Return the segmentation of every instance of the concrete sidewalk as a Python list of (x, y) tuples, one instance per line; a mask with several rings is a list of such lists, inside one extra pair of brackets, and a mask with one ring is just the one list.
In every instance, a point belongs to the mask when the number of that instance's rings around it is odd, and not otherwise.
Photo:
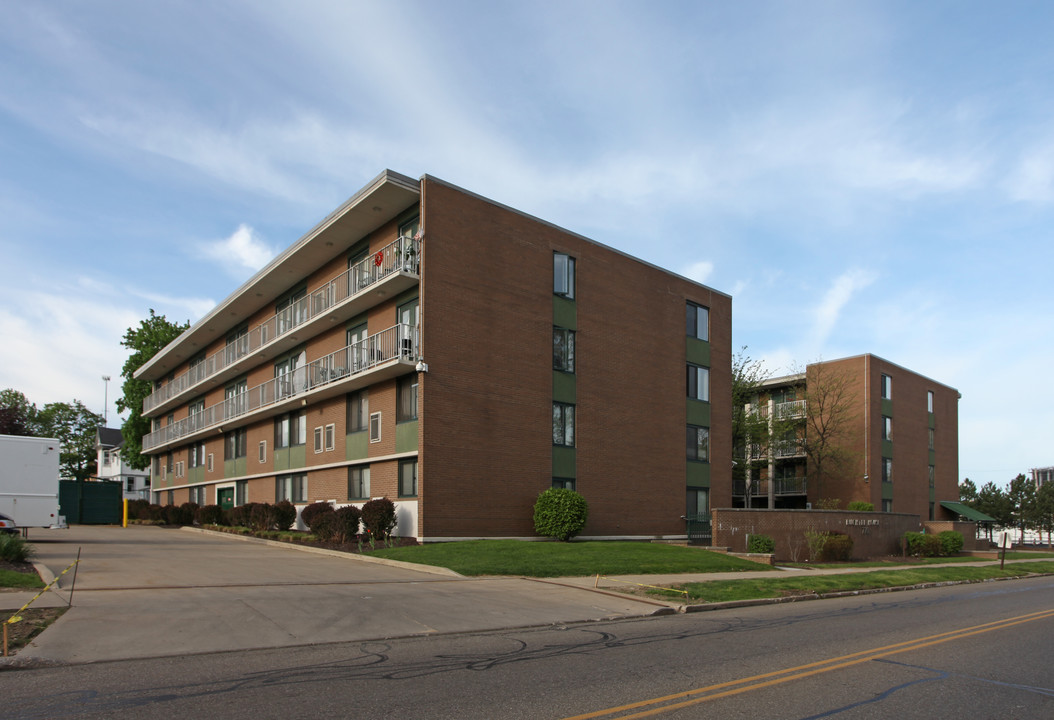
[[(389, 638), (442, 633), (475, 632), (673, 613), (679, 604), (623, 594), (628, 585), (657, 586), (688, 582), (861, 572), (901, 568), (781, 569), (727, 573), (531, 579), (519, 578), (464, 578), (448, 570), (375, 559), (217, 533), (138, 526), (126, 528), (81, 526), (33, 538), (45, 574), (61, 572), (82, 552), (70, 610), (15, 657), (0, 660), (0, 666), (75, 663)], [(75, 578), (70, 572), (34, 604), (35, 608), (68, 605)], [(16, 610), (36, 592), (0, 592), (0, 610)], [(982, 560), (953, 566), (992, 565), (992, 560)]]

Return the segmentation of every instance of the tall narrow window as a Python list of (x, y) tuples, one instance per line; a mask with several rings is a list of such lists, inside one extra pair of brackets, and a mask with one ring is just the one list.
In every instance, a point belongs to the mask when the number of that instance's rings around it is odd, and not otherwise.
[(247, 436), (245, 427), (225, 434), (225, 447), (224, 460), (231, 460), (241, 458), (246, 456), (247, 444)]
[(892, 421), (891, 417), (887, 416), (882, 416), (882, 439), (888, 441), (892, 441), (891, 430), (891, 425)]
[(928, 465), (928, 485), (931, 489), (935, 487), (935, 465)]
[(687, 425), (687, 460), (705, 462), (709, 462), (709, 428), (699, 426)]
[(929, 413), (933, 413), (934, 401), (934, 395), (933, 391), (927, 391), (927, 410)]
[(248, 328), (247, 325), (233, 331), (227, 336), (224, 354), (225, 365), (230, 365), (248, 353), (249, 349), (249, 341)]
[(327, 424), (324, 429), (325, 451), (333, 451), (335, 447), (335, 424)]
[(403, 460), (399, 462), (399, 497), (414, 497), (418, 495), (418, 462), (415, 458), (411, 460)]
[(935, 430), (932, 428), (928, 428), (928, 449), (932, 451), (935, 449)]
[(689, 398), (709, 402), (709, 368), (688, 364), (687, 367), (687, 395)]
[(688, 336), (702, 340), (708, 340), (708, 308), (689, 301), (687, 305), (686, 328)]
[(382, 415), (379, 411), (375, 413), (371, 413), (369, 417), (369, 439), (370, 443), (381, 442), (381, 423)]
[(568, 255), (561, 253), (554, 253), (554, 294), (573, 299), (575, 296), (575, 259)]
[(882, 458), (882, 475), (881, 479), (883, 483), (892, 483), (892, 458)]
[(417, 420), (418, 416), (418, 386), (417, 373), (400, 377), (397, 383), (397, 422)]
[(420, 301), (416, 298), (410, 302), (400, 306), (397, 310), (397, 318), (399, 325), (399, 349), (401, 356), (405, 359), (412, 359), (416, 356), (417, 339), (420, 326)]
[(567, 403), (553, 402), (553, 445), (573, 447), (575, 443), (575, 406)]
[(553, 369), (570, 373), (575, 373), (575, 331), (553, 326)]
[(368, 390), (364, 389), (347, 395), (347, 410), (346, 433), (351, 433), (364, 431), (367, 429), (369, 412), (368, 411)]
[(890, 376), (883, 374), (881, 376), (881, 399), (891, 399), (891, 388), (892, 380)]
[(349, 348), (349, 362), (351, 366), (350, 372), (355, 373), (360, 371), (368, 365), (369, 360), (369, 356), (367, 344), (367, 324), (363, 323), (347, 329), (347, 345)]
[(319, 426), (314, 429), (313, 438), (314, 436), (314, 450), (315, 454), (323, 452), (323, 428)]
[(258, 463), (266, 463), (267, 457), (267, 440), (261, 440), (258, 445)]
[(225, 387), (224, 419), (229, 419), (237, 417), (247, 412), (248, 408), (247, 397), (247, 380), (243, 379), (233, 383)]

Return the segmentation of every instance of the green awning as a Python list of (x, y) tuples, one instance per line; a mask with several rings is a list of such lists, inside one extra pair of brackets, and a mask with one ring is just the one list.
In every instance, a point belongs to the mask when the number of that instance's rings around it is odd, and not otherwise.
[(960, 502), (945, 501), (941, 501), (940, 505), (968, 520), (979, 522), (996, 523), (996, 519), (978, 511)]

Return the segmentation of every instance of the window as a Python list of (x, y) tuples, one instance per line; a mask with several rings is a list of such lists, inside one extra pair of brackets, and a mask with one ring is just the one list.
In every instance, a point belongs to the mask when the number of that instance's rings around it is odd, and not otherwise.
[(314, 450), (315, 454), (323, 452), (323, 428), (319, 426), (314, 429), (313, 438), (314, 436)]
[(324, 429), (325, 451), (333, 451), (335, 446), (335, 424), (327, 424)]
[(935, 518), (935, 503), (931, 502), (929, 504), (929, 520), (934, 522)]
[(299, 350), (291, 353), (275, 362), (274, 367), (274, 374), (275, 382), (274, 393), (276, 401), (289, 397), (304, 389), (306, 375), (304, 371), (296, 373), (297, 368), (306, 360), (306, 352)]
[(225, 390), (224, 419), (233, 418), (245, 413), (248, 409), (247, 402), (247, 380), (243, 379), (227, 386)]
[(247, 442), (246, 429), (242, 428), (225, 434), (225, 460), (230, 460), (245, 457), (247, 450)]
[(267, 457), (267, 440), (259, 441), (258, 448), (258, 463), (266, 463)]
[(397, 320), (399, 324), (399, 346), (402, 357), (410, 360), (415, 356), (416, 337), (420, 324), (420, 310), (419, 299), (415, 299), (397, 308)]
[(301, 412), (284, 414), (275, 418), (275, 432), (274, 443), (276, 450), (306, 444), (306, 414)]
[(892, 499), (882, 499), (881, 506), (882, 512), (886, 512), (889, 513), (893, 511)]
[(881, 378), (881, 399), (891, 399), (891, 377), (882, 373)]
[(892, 459), (883, 457), (882, 460), (882, 472), (881, 481), (884, 483), (892, 483)]
[(363, 431), (367, 429), (369, 413), (368, 410), (368, 390), (364, 389), (347, 395), (347, 406), (346, 433), (351, 433)]
[(928, 485), (931, 489), (935, 487), (935, 465), (928, 465)]
[(892, 441), (891, 432), (891, 417), (887, 416), (882, 416), (882, 440)]
[(709, 402), (709, 368), (688, 364), (687, 367), (687, 394), (688, 398)]
[(691, 517), (709, 514), (709, 490), (700, 488), (689, 488), (687, 491), (686, 516)]
[(706, 341), (708, 340), (708, 308), (696, 304), (692, 302), (687, 302), (687, 309), (686, 326), (687, 336)]
[(562, 489), (575, 490), (575, 479), (571, 478), (563, 478), (553, 477), (552, 480), (551, 487), (555, 489)]
[(175, 464), (175, 476), (178, 478), (184, 477), (185, 473), (184, 472), (184, 461), (177, 461)]
[(575, 444), (574, 418), (575, 414), (575, 406), (571, 404), (553, 402), (553, 444), (559, 446), (566, 446), (573, 447)]
[(368, 465), (364, 466), (349, 467), (348, 472), (348, 500), (364, 500), (370, 498), (370, 469)]
[(367, 334), (368, 328), (366, 322), (347, 329), (346, 341), (349, 348), (349, 358), (351, 366), (351, 373), (358, 372), (368, 365), (368, 347)]
[(203, 507), (206, 503), (206, 490), (204, 486), (190, 488), (189, 495), (189, 501)]
[(575, 372), (574, 364), (575, 346), (575, 332), (571, 330), (554, 326), (553, 331), (553, 366), (554, 370), (571, 373)]
[(306, 300), (307, 291), (305, 286), (289, 293), (276, 304), (276, 332), (279, 336), (307, 319), (308, 304)]
[(189, 467), (194, 468), (199, 467), (205, 464), (206, 449), (204, 440), (191, 445), (189, 449)]
[(244, 326), (231, 332), (226, 338), (225, 355), (225, 365), (230, 365), (248, 353), (249, 345), (248, 326)]
[(705, 462), (709, 461), (709, 427), (687, 425), (687, 460)]
[(927, 391), (927, 410), (929, 413), (933, 413), (934, 401), (934, 395), (933, 391)]
[(173, 474), (174, 470), (174, 459), (173, 454), (170, 452), (168, 452), (166, 458), (165, 470), (167, 474)]
[(134, 476), (130, 476), (126, 478), (126, 491), (130, 492), (134, 491), (135, 487), (135, 480)]
[(214, 468), (214, 453), (209, 453), (207, 457), (207, 472), (213, 472)]
[(575, 296), (575, 259), (563, 253), (554, 253), (554, 294), (562, 296), (573, 300)]
[(188, 432), (194, 432), (204, 426), (203, 414), (205, 409), (205, 402), (204, 398), (200, 398), (188, 404)]
[(306, 474), (300, 473), (290, 475), (278, 476), (276, 479), (276, 486), (275, 501), (278, 502), (284, 500), (295, 503), (300, 502), (305, 502), (307, 497), (307, 478)]
[(166, 504), (170, 505), (174, 505), (174, 490), (168, 490), (166, 494), (167, 496), (167, 502)]
[(243, 505), (248, 502), (247, 497), (248, 480), (238, 480), (235, 485), (235, 505)]
[(928, 428), (928, 449), (932, 452), (935, 448), (935, 430), (932, 428)]
[(382, 425), (381, 420), (381, 412), (371, 413), (369, 417), (369, 423), (370, 443), (381, 442), (381, 429)]
[(415, 458), (411, 460), (402, 460), (399, 464), (399, 497), (413, 497), (418, 495), (418, 462)]
[(402, 422), (416, 420), (418, 419), (417, 411), (418, 387), (417, 376), (415, 372), (414, 374), (401, 377), (397, 382), (397, 422)]

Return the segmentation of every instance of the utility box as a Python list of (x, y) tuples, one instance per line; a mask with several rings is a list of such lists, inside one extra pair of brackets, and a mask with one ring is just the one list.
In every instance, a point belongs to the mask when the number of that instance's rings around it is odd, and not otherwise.
[(66, 528), (66, 520), (59, 513), (59, 466), (60, 444), (58, 439), (0, 435), (0, 513), (9, 517), (21, 528), (37, 527), (54, 528)]

